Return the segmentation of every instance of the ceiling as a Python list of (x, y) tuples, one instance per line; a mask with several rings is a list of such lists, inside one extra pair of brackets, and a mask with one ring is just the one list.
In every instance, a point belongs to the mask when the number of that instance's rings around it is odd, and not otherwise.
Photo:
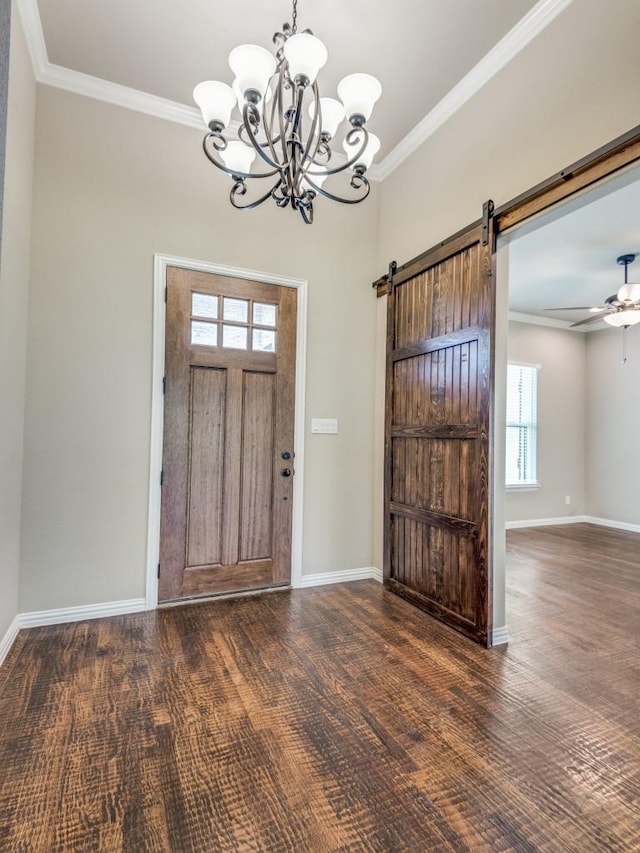
[[(369, 128), (382, 139), (379, 161), (395, 147), (536, 4), (535, 0), (407, 0), (394, 3), (366, 0), (299, 0), (298, 28), (309, 28), (326, 43), (330, 58), (319, 78), (323, 94), (334, 94), (338, 81), (349, 72), (367, 71), (380, 78), (384, 94), (375, 109)], [(224, 3), (207, 0), (108, 0), (36, 0), (49, 63), (193, 107), (191, 92), (197, 83), (207, 78), (232, 82), (227, 60), (231, 48), (248, 41), (270, 48), (272, 35), (291, 15), (291, 0), (230, 0)], [(542, 8), (561, 10), (567, 3), (544, 1), (536, 5)]]
[[(547, 311), (543, 309), (566, 306), (601, 306), (606, 298), (617, 291), (624, 280), (624, 269), (615, 262), (621, 254), (638, 254), (637, 260), (629, 266), (629, 281), (640, 282), (640, 167), (637, 167), (558, 207), (512, 235), (509, 259), (509, 307), (511, 311), (573, 322), (587, 318), (589, 311)], [(586, 332), (609, 327), (603, 321), (580, 329)]]
[[(366, 0), (299, 0), (298, 28), (310, 28), (326, 43), (330, 59), (320, 75), (321, 94), (334, 94), (338, 81), (349, 72), (368, 71), (382, 80), (383, 92), (369, 126), (382, 140), (377, 177), (383, 177), (411, 151), (423, 126), (443, 121), (569, 4), (571, 0), (430, 0), (401, 0), (395, 3)], [(24, 19), (31, 21), (31, 43), (40, 42), (43, 81), (108, 100), (112, 96), (91, 83), (92, 78), (123, 86), (143, 96), (114, 102), (148, 111), (141, 103), (149, 95), (183, 107), (163, 117), (201, 125), (190, 93), (201, 79), (232, 80), (226, 57), (238, 43), (251, 42), (270, 48), (272, 33), (291, 17), (291, 0), (165, 0), (108, 0), (19, 0)], [(517, 232), (512, 241), (510, 259), (510, 311), (572, 322), (586, 317), (586, 312), (547, 312), (543, 309), (565, 305), (599, 305), (623, 283), (623, 271), (614, 261), (619, 254), (640, 251), (637, 212), (640, 208), (640, 172), (635, 172), (543, 216)], [(602, 322), (585, 330), (604, 327)], [(636, 264), (640, 281), (640, 256)]]

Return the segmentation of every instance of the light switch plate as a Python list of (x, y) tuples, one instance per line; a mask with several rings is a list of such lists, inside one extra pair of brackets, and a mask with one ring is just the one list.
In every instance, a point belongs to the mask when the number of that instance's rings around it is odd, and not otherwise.
[(317, 434), (338, 434), (338, 423), (337, 419), (323, 418), (314, 418), (311, 422), (311, 432)]

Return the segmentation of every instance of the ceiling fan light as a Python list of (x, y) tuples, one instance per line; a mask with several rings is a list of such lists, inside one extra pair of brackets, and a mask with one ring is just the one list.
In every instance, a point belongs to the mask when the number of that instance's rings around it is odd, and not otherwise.
[(618, 300), (622, 302), (635, 302), (640, 301), (640, 283), (626, 283), (621, 286), (617, 293)]
[(319, 71), (327, 63), (328, 53), (323, 42), (318, 38), (308, 33), (298, 33), (289, 37), (285, 43), (283, 50), (289, 66), (289, 73), (292, 80), (303, 78), (308, 84), (313, 84)]
[(201, 110), (205, 123), (208, 127), (217, 126), (219, 131), (223, 129), (229, 124), (231, 115), (236, 99), (232, 88), (226, 84), (218, 81), (204, 81), (197, 85), (193, 92), (194, 100)]
[(605, 322), (615, 327), (632, 326), (640, 323), (640, 309), (634, 309), (632, 310), (624, 310), (609, 314), (604, 317)]
[(276, 64), (274, 56), (266, 49), (258, 45), (244, 44), (233, 49), (229, 55), (229, 66), (236, 76), (238, 83), (238, 88), (246, 99), (248, 92), (257, 92), (260, 99), (264, 97), (270, 79), (275, 72)]
[(355, 73), (343, 78), (338, 85), (337, 89), (338, 95), (344, 106), (346, 116), (354, 124), (362, 124), (370, 118), (375, 102), (379, 99), (382, 93), (382, 86), (376, 78), (369, 74)]

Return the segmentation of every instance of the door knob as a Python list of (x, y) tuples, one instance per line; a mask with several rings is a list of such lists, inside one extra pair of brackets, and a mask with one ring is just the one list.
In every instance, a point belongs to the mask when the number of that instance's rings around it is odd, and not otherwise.
[(285, 451), (281, 454), (281, 458), (286, 461), (287, 460), (291, 459), (291, 453), (287, 451)]
[(285, 468), (281, 470), (281, 476), (284, 477), (290, 477), (292, 473), (291, 469), (289, 468)]

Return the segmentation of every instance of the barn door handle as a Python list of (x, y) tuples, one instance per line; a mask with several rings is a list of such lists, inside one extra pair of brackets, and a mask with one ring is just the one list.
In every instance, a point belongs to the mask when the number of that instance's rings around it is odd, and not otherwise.
[(284, 477), (290, 477), (292, 473), (291, 469), (289, 468), (285, 468), (281, 470), (281, 476)]

